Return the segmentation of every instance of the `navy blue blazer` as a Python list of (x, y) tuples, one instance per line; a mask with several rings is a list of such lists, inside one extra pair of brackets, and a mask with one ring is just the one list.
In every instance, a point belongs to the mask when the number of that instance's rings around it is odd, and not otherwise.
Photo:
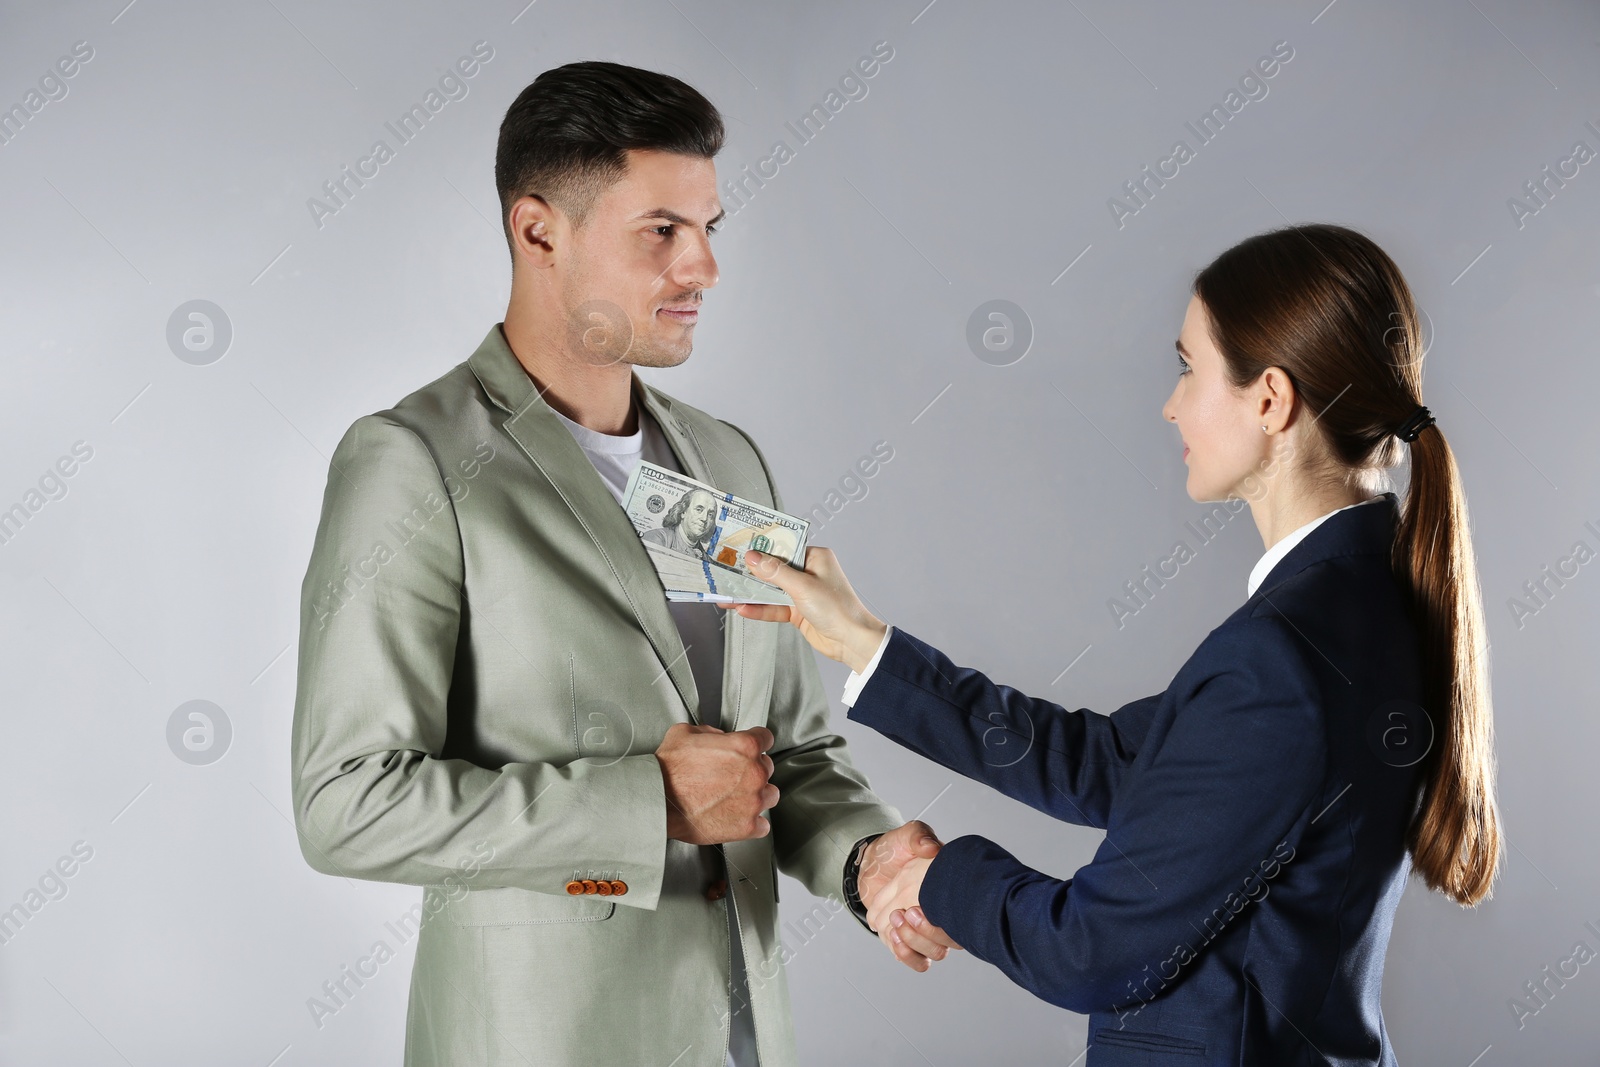
[(970, 952), (1050, 1003), (1089, 1015), (1087, 1067), (1140, 1064), (1394, 1065), (1379, 1005), (1382, 970), (1394, 913), (1411, 867), (1403, 841), (1433, 736), (1422, 707), (1421, 646), (1389, 564), (1398, 502), (1391, 492), (1385, 499), (1333, 514), (1285, 555), (1243, 605), (1210, 633), (1162, 693), (1131, 702), (1108, 716), (1027, 696), (949, 658), (897, 627), (848, 715), (934, 761), (1057, 818), (1107, 831), (1092, 861), (1065, 880), (1032, 869), (981, 835), (953, 839), (931, 862), (919, 897), (926, 916)]

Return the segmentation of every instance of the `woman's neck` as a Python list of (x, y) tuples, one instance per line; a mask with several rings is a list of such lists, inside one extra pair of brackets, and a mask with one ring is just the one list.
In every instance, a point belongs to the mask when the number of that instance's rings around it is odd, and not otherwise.
[(1252, 514), (1266, 549), (1305, 524), (1338, 509), (1366, 501), (1379, 491), (1361, 484), (1309, 486), (1294, 487), (1288, 484), (1279, 484), (1261, 499), (1251, 503)]

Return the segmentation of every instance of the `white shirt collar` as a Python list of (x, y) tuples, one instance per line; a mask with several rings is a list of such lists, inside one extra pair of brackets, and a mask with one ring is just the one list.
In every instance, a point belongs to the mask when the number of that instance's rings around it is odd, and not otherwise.
[(1247, 585), (1247, 597), (1251, 597), (1273, 568), (1301, 541), (1323, 522), (1340, 511), (1384, 499), (1382, 494), (1354, 504), (1333, 510), (1299, 527), (1272, 545), (1259, 560), (1250, 573)]

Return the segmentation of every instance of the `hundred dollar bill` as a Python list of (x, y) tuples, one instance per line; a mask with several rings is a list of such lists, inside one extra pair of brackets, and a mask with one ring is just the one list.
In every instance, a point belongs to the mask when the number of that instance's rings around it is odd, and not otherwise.
[(643, 542), (666, 591), (666, 599), (675, 602), (792, 604), (791, 599), (776, 586), (717, 564), (702, 560), (698, 561), (649, 542)]
[(795, 566), (803, 566), (809, 525), (808, 521), (736, 496), (699, 481), (648, 462), (638, 464), (623, 494), (623, 507), (648, 550), (670, 600), (791, 604), (783, 590), (752, 575), (745, 564), (743, 554), (748, 548), (776, 556)]

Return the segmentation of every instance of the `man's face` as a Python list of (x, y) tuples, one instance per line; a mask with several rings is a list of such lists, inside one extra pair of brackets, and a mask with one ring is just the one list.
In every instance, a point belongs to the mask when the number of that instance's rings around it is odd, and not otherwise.
[(680, 528), (685, 538), (692, 543), (702, 543), (709, 535), (714, 525), (716, 506), (714, 497), (703, 490), (694, 490), (687, 496), (687, 504), (680, 523)]
[(573, 232), (571, 251), (561, 275), (563, 305), (567, 314), (569, 347), (574, 355), (590, 365), (625, 364), (655, 367), (677, 366), (689, 357), (703, 291), (717, 284), (719, 273), (708, 239), (723, 215), (716, 191), (714, 163), (708, 159), (649, 150), (629, 151), (627, 174), (598, 195), (582, 226)]

